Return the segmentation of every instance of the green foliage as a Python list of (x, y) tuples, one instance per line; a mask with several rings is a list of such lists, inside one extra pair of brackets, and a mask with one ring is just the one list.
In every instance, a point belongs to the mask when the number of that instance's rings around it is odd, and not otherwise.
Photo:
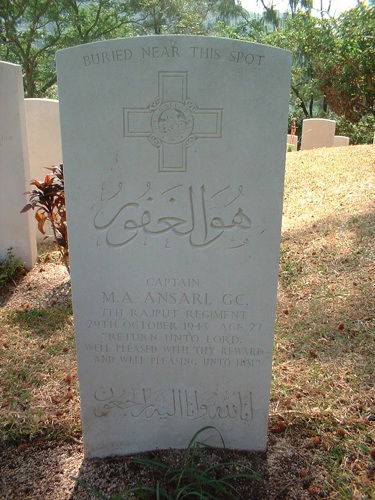
[(1, 37), (0, 50), (0, 59), (19, 64), (23, 66), (25, 91), (28, 97), (43, 95), (43, 91), (52, 86), (56, 81), (55, 69), (53, 63), (55, 50), (59, 47), (59, 41), (61, 34), (58, 27), (59, 11), (58, 3), (51, 0), (3, 0), (0, 4), (0, 33)]
[(273, 46), (275, 46), (292, 51), (291, 102), (296, 110), (301, 111), (296, 113), (299, 118), (310, 118), (317, 114), (321, 116), (325, 106), (323, 95), (316, 77), (316, 72), (314, 62), (314, 56), (316, 49), (319, 25), (321, 21), (300, 11), (292, 16), (288, 16), (282, 28), (275, 31), (264, 37), (263, 42)]
[(129, 2), (124, 1), (106, 0), (91, 0), (83, 2), (75, 0), (63, 0), (62, 3), (67, 19), (64, 23), (62, 40), (64, 47), (113, 38), (127, 36), (133, 34), (131, 27), (133, 20), (129, 6)]
[(358, 123), (366, 114), (375, 114), (375, 7), (367, 6), (363, 3), (341, 14), (337, 20), (333, 19), (320, 27), (319, 33), (321, 38), (316, 45), (316, 50), (314, 56), (317, 77), (319, 81), (319, 87), (325, 95), (329, 106), (331, 110), (351, 123)]
[(47, 175), (43, 181), (32, 180), (30, 184), (36, 188), (26, 193), (29, 195), (29, 203), (22, 209), (21, 213), (27, 212), (32, 208), (35, 212), (35, 218), (38, 223), (38, 229), (42, 234), (46, 234), (45, 226), (48, 221), (53, 231), (54, 237), (62, 256), (64, 262), (69, 272), (69, 260), (68, 237), (66, 218), (65, 193), (64, 185), (63, 164), (52, 167), (46, 167), (53, 173)]
[(216, 33), (217, 36), (241, 40), (254, 42), (261, 43), (265, 35), (265, 25), (262, 19), (255, 17), (249, 18), (245, 21), (239, 23), (234, 26), (232, 25), (228, 25), (221, 21), (218, 22), (215, 27)]
[[(222, 444), (225, 448), (223, 437), (215, 427), (207, 426), (196, 432), (184, 453), (181, 463), (175, 466), (171, 466), (161, 461), (136, 457), (132, 458), (132, 463), (151, 469), (163, 478), (157, 481), (153, 487), (141, 485), (131, 489), (118, 496), (108, 498), (92, 487), (77, 479), (78, 483), (89, 490), (102, 500), (126, 500), (128, 494), (136, 494), (138, 498), (151, 498), (173, 500), (188, 498), (198, 498), (202, 500), (237, 499), (243, 498), (233, 483), (237, 479), (260, 480), (261, 478), (255, 474), (246, 472), (248, 468), (238, 463), (227, 462), (209, 463), (202, 450), (213, 448), (197, 440), (200, 435), (208, 431), (215, 431), (219, 436)], [(227, 472), (231, 469), (243, 472)]]
[(0, 4), (0, 59), (23, 65), (25, 93), (27, 97), (57, 97), (55, 60), (55, 54), (57, 50), (85, 43), (121, 37), (149, 34), (171, 33), (178, 34), (207, 34), (213, 30), (218, 19), (233, 22), (245, 14), (237, 0), (88, 0), (83, 2), (79, 0), (62, 0), (58, 2), (54, 0), (3, 0)]
[(203, 34), (207, 33), (207, 26), (204, 26), (206, 15), (209, 9), (208, 2), (204, 1), (186, 0), (131, 0), (130, 5), (132, 10), (137, 13), (139, 20), (137, 27), (139, 34), (161, 34), (165, 33), (180, 34)]
[(58, 2), (54, 0), (3, 0), (0, 4), (0, 59), (23, 65), (25, 93), (27, 97), (56, 97), (55, 83), (57, 79), (54, 59), (56, 50), (83, 43), (128, 35), (130, 31), (127, 27), (131, 20), (127, 7), (128, 2), (121, 2), (114, 0), (91, 0), (83, 2), (76, 0), (62, 0)]
[(291, 104), (298, 119), (317, 117), (331, 118), (342, 117), (346, 124), (353, 124), (351, 136), (352, 143), (369, 142), (369, 137), (364, 125), (368, 116), (375, 116), (375, 2), (360, 2), (356, 7), (342, 13), (337, 19), (327, 16), (324, 7), (320, 18), (312, 16), (312, 0), (289, 0), (289, 13), (281, 15), (275, 9), (272, 0), (259, 0), (264, 8), (263, 16), (253, 16), (245, 11), (238, 0), (89, 0), (84, 2), (77, 0), (3, 0), (0, 4), (0, 59), (21, 64), (23, 68), (26, 97), (57, 97), (54, 57), (56, 50), (84, 43), (125, 36), (168, 33), (179, 34), (210, 34), (272, 45), (292, 51), (293, 57), (291, 92)]
[(0, 287), (4, 285), (21, 274), (24, 270), (24, 266), (22, 262), (19, 258), (15, 258), (12, 252), (12, 247), (7, 250), (7, 254), (4, 260), (0, 260)]
[(217, 21), (221, 21), (228, 25), (233, 25), (237, 24), (243, 20), (247, 18), (247, 13), (241, 5), (242, 3), (237, 0), (211, 0), (211, 10), (216, 16)]
[(292, 51), (293, 57), (292, 68), (291, 101), (298, 119), (315, 117), (315, 116), (339, 120), (338, 133), (342, 134), (344, 129), (351, 130), (350, 136), (354, 145), (370, 141), (371, 116), (375, 116), (375, 37), (375, 8), (362, 4), (343, 13), (337, 18), (313, 17), (301, 11), (297, 11), (288, 16), (284, 24), (273, 32), (264, 36), (262, 42)]
[(137, 34), (183, 34), (206, 35), (216, 32), (216, 26), (219, 21), (219, 32), (223, 25), (231, 25), (236, 23), (246, 17), (246, 13), (237, 0), (131, 0), (129, 4), (130, 8), (135, 14)]
[(348, 136), (350, 137), (350, 141), (352, 145), (363, 144), (369, 144), (373, 143), (373, 140), (375, 128), (375, 116), (371, 115), (367, 115), (362, 117), (360, 121), (356, 123), (352, 123), (344, 118), (338, 117), (336, 119), (336, 135)]

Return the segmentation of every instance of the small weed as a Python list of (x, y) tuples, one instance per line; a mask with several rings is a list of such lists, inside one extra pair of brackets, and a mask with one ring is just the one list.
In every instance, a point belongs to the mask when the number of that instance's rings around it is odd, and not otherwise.
[(214, 448), (198, 440), (200, 436), (208, 431), (213, 431), (219, 435), (223, 447), (225, 448), (223, 437), (215, 427), (207, 426), (196, 432), (185, 451), (180, 464), (173, 466), (161, 461), (137, 457), (133, 457), (131, 462), (140, 466), (151, 469), (161, 478), (154, 486), (140, 485), (129, 490), (118, 496), (112, 497), (107, 497), (101, 494), (98, 490), (79, 480), (75, 479), (79, 484), (89, 490), (102, 500), (126, 500), (128, 494), (136, 494), (137, 498), (150, 498), (172, 500), (177, 500), (185, 498), (197, 498), (202, 500), (237, 499), (244, 499), (236, 487), (236, 480), (244, 479), (261, 481), (260, 477), (247, 471), (251, 470), (242, 464), (233, 462), (223, 462), (211, 463), (206, 457), (203, 450), (214, 450)]
[(8, 283), (16, 278), (21, 275), (24, 271), (24, 266), (22, 262), (19, 258), (14, 257), (12, 251), (12, 247), (7, 250), (7, 255), (5, 259), (0, 261), (0, 287)]

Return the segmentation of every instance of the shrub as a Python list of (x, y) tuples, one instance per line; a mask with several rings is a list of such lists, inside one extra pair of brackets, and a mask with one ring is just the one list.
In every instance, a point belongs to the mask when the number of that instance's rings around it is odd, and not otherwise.
[(36, 188), (24, 194), (29, 194), (29, 203), (23, 208), (21, 212), (26, 212), (32, 208), (35, 212), (35, 218), (38, 223), (38, 229), (42, 234), (46, 234), (46, 223), (48, 222), (53, 230), (54, 238), (62, 256), (65, 265), (69, 272), (69, 259), (68, 238), (66, 218), (66, 213), (64, 183), (63, 164), (46, 168), (52, 172), (52, 173), (45, 176), (44, 181), (31, 180), (30, 184)]
[(371, 115), (368, 115), (363, 117), (358, 123), (352, 123), (348, 121), (341, 117), (336, 118), (336, 135), (350, 136), (350, 142), (352, 145), (365, 144), (371, 144), (373, 141), (374, 132), (375, 128), (375, 117)]

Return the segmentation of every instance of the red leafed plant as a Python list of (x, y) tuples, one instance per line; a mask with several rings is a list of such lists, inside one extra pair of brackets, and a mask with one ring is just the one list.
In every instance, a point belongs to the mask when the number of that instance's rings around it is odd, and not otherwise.
[(46, 223), (49, 223), (52, 228), (56, 243), (61, 253), (63, 261), (69, 272), (69, 259), (68, 238), (66, 218), (65, 196), (64, 185), (63, 164), (46, 168), (52, 172), (45, 176), (44, 181), (31, 180), (30, 185), (36, 188), (24, 193), (29, 196), (29, 202), (21, 211), (21, 213), (26, 212), (32, 208), (35, 212), (35, 218), (38, 223), (38, 229), (42, 234), (46, 234)]

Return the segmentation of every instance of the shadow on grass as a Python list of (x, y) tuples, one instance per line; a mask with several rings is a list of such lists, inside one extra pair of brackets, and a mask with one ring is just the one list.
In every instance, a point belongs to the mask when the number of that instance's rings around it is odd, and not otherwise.
[(354, 355), (366, 364), (370, 363), (374, 350), (374, 309), (373, 305), (374, 281), (374, 256), (375, 212), (368, 212), (346, 217), (333, 217), (318, 221), (302, 229), (285, 231), (282, 236), (279, 285), (280, 293), (277, 324), (277, 337), (288, 345), (288, 357), (292, 359), (301, 358), (341, 358)]
[[(57, 305), (71, 305), (71, 288), (70, 281), (65, 281), (56, 285), (52, 288), (49, 288), (44, 297), (39, 300), (43, 303), (43, 307)], [(24, 286), (23, 282), (31, 270), (26, 272), (22, 275), (10, 281), (1, 287), (0, 288), (0, 307), (6, 307), (18, 293), (20, 288)], [(25, 296), (25, 301), (29, 300)]]
[[(88, 490), (82, 486), (82, 482), (91, 487), (91, 493), (100, 494), (92, 498), (100, 498), (104, 500), (122, 500), (130, 497), (121, 493), (140, 487), (144, 494), (138, 490), (133, 498), (156, 499), (197, 498), (214, 499), (253, 500), (307, 498), (306, 491), (313, 484), (315, 495), (327, 497), (331, 489), (324, 479), (324, 475), (314, 450), (308, 445), (309, 441), (300, 431), (293, 436), (275, 434), (269, 431), (268, 436), (268, 448), (266, 452), (250, 452), (211, 447), (199, 450), (198, 460), (194, 462), (181, 483), (176, 484), (174, 480), (165, 481), (183, 468), (187, 450), (161, 450), (139, 454), (133, 456), (111, 457), (103, 459), (83, 459), (77, 479), (78, 483), (68, 500), (87, 499)], [(215, 472), (217, 479), (224, 479), (230, 475), (236, 476), (231, 483), (234, 489), (229, 493), (211, 492), (209, 481), (204, 485), (209, 487), (200, 494), (190, 495), (181, 493), (186, 481), (196, 487), (199, 482), (193, 479), (205, 472)], [(163, 493), (159, 497), (155, 492), (158, 485)], [(242, 472), (248, 473), (241, 477)]]
[(15, 292), (16, 292), (18, 286), (19, 286), (27, 272), (25, 272), (25, 273), (13, 278), (6, 283), (1, 286), (0, 289), (0, 307), (2, 307), (6, 306), (9, 301), (12, 297)]
[(47, 336), (49, 337), (63, 328), (67, 321), (71, 321), (72, 311), (72, 307), (69, 305), (65, 306), (56, 306), (48, 308), (24, 308), (12, 311), (10, 315), (13, 324), (29, 331), (38, 336)]

